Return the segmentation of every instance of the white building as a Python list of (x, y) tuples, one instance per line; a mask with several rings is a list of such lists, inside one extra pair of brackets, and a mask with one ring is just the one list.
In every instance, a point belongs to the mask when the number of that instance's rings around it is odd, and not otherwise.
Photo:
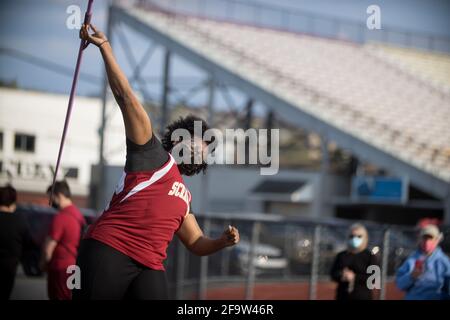
[[(19, 190), (19, 202), (45, 202), (45, 190), (51, 182), (56, 162), (68, 104), (68, 95), (0, 88), (0, 185), (9, 182)], [(60, 171), (58, 178), (66, 177), (75, 196), (83, 205), (89, 192), (91, 165), (98, 163), (99, 159), (99, 129), (101, 122), (101, 100), (97, 98), (75, 97), (70, 123), (63, 152)], [(105, 157), (108, 164), (115, 165), (123, 165), (125, 161), (125, 140), (123, 120), (116, 104), (110, 99), (107, 109), (108, 122), (107, 131), (105, 135)]]

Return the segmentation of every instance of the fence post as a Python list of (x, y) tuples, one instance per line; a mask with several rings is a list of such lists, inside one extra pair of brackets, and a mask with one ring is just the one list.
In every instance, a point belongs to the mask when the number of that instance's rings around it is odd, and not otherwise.
[[(284, 239), (284, 246), (283, 250), (286, 254), (286, 257), (289, 258), (292, 251), (292, 238), (285, 236)], [(284, 269), (283, 274), (283, 275), (285, 279), (289, 278), (290, 274), (290, 272), (289, 263), (288, 266)], [(286, 235), (290, 235), (293, 233), (294, 229), (288, 224), (285, 229)]]
[[(231, 252), (229, 248), (225, 248), (222, 253), (221, 260), (221, 269), (220, 274), (223, 276), (229, 276), (230, 256)], [(230, 225), (230, 221), (226, 220), (225, 221), (223, 227), (225, 229)]]
[[(211, 217), (209, 217), (209, 176), (204, 174), (201, 178), (201, 189), (202, 193), (201, 206), (201, 212), (205, 215), (203, 227), (203, 232), (205, 236), (209, 236), (209, 232), (211, 223)], [(198, 296), (200, 300), (206, 299), (207, 289), (208, 263), (208, 256), (201, 256), (200, 269), (199, 295)], [(211, 74), (208, 83), (208, 89), (207, 112), (207, 121), (212, 127), (214, 123), (214, 116), (213, 114), (214, 110), (215, 88), (215, 81), (214, 76), (215, 75)]]
[(259, 241), (259, 235), (261, 227), (261, 222), (254, 222), (252, 228), (251, 243), (248, 258), (248, 272), (246, 289), (245, 298), (247, 301), (253, 299), (253, 292), (255, 280), (256, 267), (255, 267), (256, 247)]
[(383, 242), (382, 262), (381, 273), (381, 283), (380, 300), (385, 300), (386, 294), (386, 284), (387, 274), (389, 255), (389, 248), (390, 244), (389, 242), (390, 234), (390, 230), (391, 229), (387, 228), (384, 233)]
[(313, 251), (311, 271), (309, 291), (309, 296), (310, 300), (316, 300), (317, 298), (317, 285), (319, 266), (320, 252), (321, 230), (321, 226), (317, 225), (314, 230), (313, 247)]
[[(198, 296), (199, 300), (205, 300), (206, 298), (207, 290), (207, 286), (208, 264), (208, 256), (202, 256), (200, 259), (200, 271), (199, 288), (199, 292)], [(207, 237), (209, 235), (210, 223), (210, 219), (209, 217), (205, 217), (203, 228), (204, 233)]]

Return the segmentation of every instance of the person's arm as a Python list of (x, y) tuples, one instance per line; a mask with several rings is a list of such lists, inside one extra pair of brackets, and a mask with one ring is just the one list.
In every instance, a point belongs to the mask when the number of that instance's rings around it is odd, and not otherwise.
[(442, 261), (443, 267), (442, 269), (443, 273), (443, 283), (441, 291), (443, 301), (444, 300), (450, 300), (450, 259), (446, 255), (442, 253), (443, 257)]
[(150, 119), (145, 110), (135, 95), (125, 75), (119, 66), (115, 58), (111, 47), (105, 35), (93, 26), (89, 25), (90, 29), (94, 32), (91, 36), (88, 31), (88, 26), (83, 25), (80, 31), (80, 38), (99, 47), (103, 58), (107, 75), (111, 90), (114, 96), (116, 101), (120, 108), (123, 116), (127, 138), (138, 145), (142, 145), (148, 142), (152, 136), (152, 129)]
[(341, 282), (342, 274), (342, 269), (340, 265), (340, 260), (341, 254), (339, 253), (336, 257), (331, 268), (330, 273), (331, 279), (336, 282)]
[(226, 247), (234, 245), (239, 242), (239, 233), (236, 227), (230, 227), (226, 229), (220, 238), (216, 239), (212, 239), (205, 236), (199, 226), (193, 214), (188, 214), (177, 233), (178, 237), (189, 250), (196, 255), (201, 256), (209, 255), (218, 251)]
[(41, 260), (40, 264), (41, 270), (46, 270), (48, 264), (52, 258), (55, 249), (57, 245), (57, 241), (54, 240), (48, 236), (46, 238), (43, 246)]
[(64, 233), (64, 220), (62, 216), (56, 215), (53, 219), (47, 236), (46, 237), (44, 243), (42, 247), (42, 251), (40, 264), (41, 270), (45, 271), (49, 262), (51, 261), (55, 249), (62, 237)]
[(396, 284), (398, 288), (404, 291), (408, 291), (413, 285), (415, 281), (415, 277), (412, 276), (413, 265), (415, 260), (413, 259), (415, 258), (410, 257), (401, 265), (397, 272), (396, 277)]

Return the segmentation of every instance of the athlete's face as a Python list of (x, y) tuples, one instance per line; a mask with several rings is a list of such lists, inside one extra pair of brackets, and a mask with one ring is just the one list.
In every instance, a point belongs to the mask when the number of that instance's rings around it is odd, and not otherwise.
[(208, 152), (208, 146), (200, 137), (195, 137), (188, 141), (182, 141), (178, 144), (182, 144), (183, 150), (190, 152), (190, 157), (189, 161), (185, 162), (182, 160), (178, 165), (181, 174), (191, 176), (199, 173), (205, 169), (207, 165), (206, 163), (206, 159)]

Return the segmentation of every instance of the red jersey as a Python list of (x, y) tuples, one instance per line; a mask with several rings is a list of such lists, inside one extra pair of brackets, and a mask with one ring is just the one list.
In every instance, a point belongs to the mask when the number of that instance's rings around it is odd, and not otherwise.
[(48, 236), (58, 243), (54, 251), (51, 259), (49, 263), (49, 269), (65, 269), (70, 265), (75, 265), (77, 253), (81, 235), (81, 228), (86, 223), (84, 217), (74, 204), (61, 210), (54, 218), (51, 224)]
[(90, 227), (86, 237), (95, 239), (104, 243), (119, 251), (145, 266), (157, 270), (164, 270), (163, 262), (166, 257), (166, 250), (175, 233), (180, 227), (189, 211), (189, 205), (191, 198), (191, 194), (185, 186), (176, 164), (172, 156), (165, 152), (165, 156), (169, 158), (160, 168), (149, 171), (133, 171), (125, 169), (108, 206), (98, 220)]

